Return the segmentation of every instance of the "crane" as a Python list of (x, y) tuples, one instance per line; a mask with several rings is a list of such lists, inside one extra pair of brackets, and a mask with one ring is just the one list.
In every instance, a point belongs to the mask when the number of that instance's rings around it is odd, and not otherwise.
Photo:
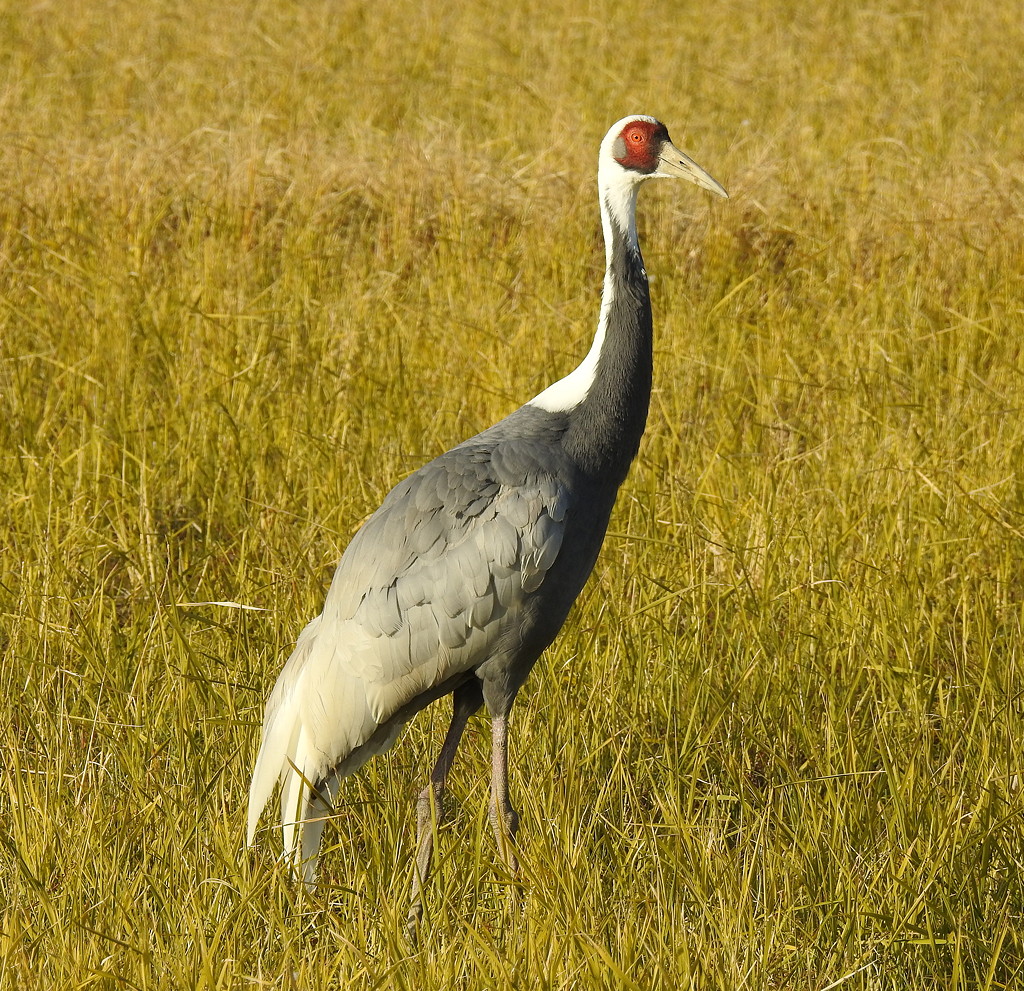
[(393, 745), (405, 725), (419, 711), (442, 696), (453, 696), (452, 720), (427, 784), (417, 798), (417, 834), (410, 925), (418, 921), (433, 854), (435, 828), (443, 819), (445, 782), (468, 720), (484, 704), (491, 718), (491, 784), (489, 818), (501, 857), (513, 870), (517, 867), (513, 844), (520, 820), (508, 797), (508, 723), (513, 701), (538, 657), (557, 635), (596, 561), (618, 490), (638, 450), (647, 417), (652, 379), (652, 311), (636, 225), (637, 190), (648, 179), (678, 176), (724, 198), (725, 189), (672, 143), (664, 123), (638, 114), (615, 122), (600, 145), (597, 177), (607, 262), (598, 326), (590, 351), (576, 368), (496, 424), (444, 453), (399, 482), (350, 542), (339, 563), (321, 612), (301, 633), (269, 696), (249, 795), (247, 846), (252, 844), (260, 814), (280, 781), (284, 857), (309, 886), (315, 883), (320, 840), (341, 780)]

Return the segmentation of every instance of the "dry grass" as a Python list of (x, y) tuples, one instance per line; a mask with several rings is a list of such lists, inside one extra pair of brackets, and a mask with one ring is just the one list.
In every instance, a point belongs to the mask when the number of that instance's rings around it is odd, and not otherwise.
[[(71, 2), (0, 10), (0, 838), (0, 986), (14, 988), (689, 988), (875, 991), (1015, 987), (1024, 968), (1022, 716), (1024, 105), (1019, 64), (1024, 35), (1017, 4), (740, 2), (705, 5), (528, 2), (518, 6), (330, 3)], [(242, 851), (244, 802), (263, 699), (300, 625), (318, 609), (333, 565), (352, 532), (400, 476), (535, 393), (585, 353), (596, 314), (602, 259), (592, 183), (597, 144), (612, 119), (639, 110), (655, 113), (734, 196), (722, 205), (676, 184), (644, 191), (641, 219), (658, 323), (656, 388), (649, 431), (593, 582), (515, 710), (515, 788), (523, 813), (523, 884), (502, 876), (485, 823), (487, 724), (474, 724), (457, 770), (424, 944), (411, 948), (401, 930), (411, 870), (411, 799), (439, 741), (447, 713), (431, 712), (347, 788), (317, 896), (302, 896), (274, 865), (271, 839)], [(259, 606), (262, 612), (192, 604), (218, 600)]]

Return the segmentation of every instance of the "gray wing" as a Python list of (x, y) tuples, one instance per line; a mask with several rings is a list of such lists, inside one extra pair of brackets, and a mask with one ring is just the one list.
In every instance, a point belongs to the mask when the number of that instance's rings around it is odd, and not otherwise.
[[(558, 557), (573, 508), (575, 470), (556, 442), (509, 438), (500, 424), (433, 461), (396, 486), (349, 544), (336, 571), (322, 614), (308, 624), (278, 678), (266, 706), (262, 738), (250, 788), (248, 842), (277, 779), (283, 779), (281, 817), (286, 855), (306, 861), (307, 879), (313, 875), (319, 829), (304, 832), (302, 821), (316, 812), (307, 802), (309, 785), (341, 766), (355, 752), (372, 757), (365, 747), (379, 727), (422, 692), (483, 663), (498, 649), (514, 646), (523, 629), (529, 597), (538, 590)], [(392, 734), (374, 752), (389, 748)]]
[(485, 660), (504, 630), (517, 622), (527, 597), (540, 586), (559, 553), (573, 493), (562, 479), (573, 476), (566, 465), (550, 463), (557, 454), (545, 447), (546, 464), (531, 443), (513, 440), (489, 441), (484, 434), (428, 464), (398, 485), (353, 539), (342, 558), (325, 602), (324, 619), (339, 628), (359, 629), (362, 648), (353, 652), (340, 651), (335, 658), (363, 681), (374, 717), (380, 722), (421, 691)]

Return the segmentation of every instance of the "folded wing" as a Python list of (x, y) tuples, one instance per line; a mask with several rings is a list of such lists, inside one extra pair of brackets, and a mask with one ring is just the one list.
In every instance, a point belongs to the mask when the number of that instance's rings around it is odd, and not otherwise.
[(391, 746), (421, 696), (430, 702), (430, 690), (486, 661), (502, 637), (515, 636), (527, 598), (539, 588), (559, 553), (573, 494), (551, 467), (533, 461), (528, 445), (487, 443), (482, 436), (447, 453), (399, 483), (353, 539), (339, 563), (322, 613), (304, 629), (267, 702), (261, 745), (250, 790), (248, 836), (251, 843), (260, 814), (278, 780), (283, 781), (281, 814), (286, 857), (305, 862), (306, 880), (312, 880), (320, 833), (328, 808), (310, 789), (354, 771), (368, 759)]

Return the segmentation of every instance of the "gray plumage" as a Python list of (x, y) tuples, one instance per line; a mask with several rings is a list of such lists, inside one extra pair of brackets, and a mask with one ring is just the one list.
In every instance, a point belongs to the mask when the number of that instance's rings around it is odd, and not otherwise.
[(542, 651), (557, 634), (596, 560), (618, 488), (635, 454), (646, 418), (651, 376), (651, 319), (647, 283), (635, 231), (636, 189), (651, 176), (680, 175), (723, 195), (723, 189), (672, 145), (663, 126), (649, 117), (632, 117), (616, 123), (603, 142), (599, 172), (608, 263), (601, 320), (593, 349), (579, 368), (496, 425), (443, 454), (399, 483), (354, 537), (339, 563), (321, 614), (304, 629), (267, 702), (261, 743), (250, 791), (248, 840), (251, 844), (259, 816), (276, 782), (282, 782), (281, 817), (285, 855), (313, 883), (320, 837), (340, 779), (392, 745), (407, 720), (441, 695), (454, 695), (452, 726), (418, 806), (417, 870), (411, 919), (417, 919), (433, 850), (433, 824), (442, 817), (441, 792), (467, 719), (483, 702), (493, 718), (491, 818), (502, 854), (514, 865), (511, 844), (519, 820), (507, 798), (507, 717), (519, 688)]

